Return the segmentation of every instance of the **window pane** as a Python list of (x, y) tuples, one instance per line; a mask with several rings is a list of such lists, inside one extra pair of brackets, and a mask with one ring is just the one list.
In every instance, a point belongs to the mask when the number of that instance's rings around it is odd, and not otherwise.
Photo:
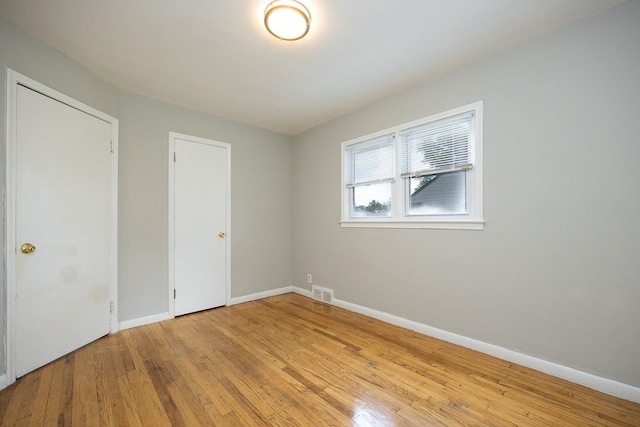
[(355, 184), (392, 179), (394, 175), (394, 148), (393, 144), (394, 138), (393, 134), (389, 134), (355, 146), (347, 149), (347, 165), (346, 184)]
[(445, 173), (417, 178), (408, 178), (410, 199), (409, 206), (409, 215), (442, 215), (463, 214), (467, 214), (466, 197), (466, 171), (454, 171), (456, 172)]
[(351, 212), (351, 217), (387, 217), (391, 216), (391, 183), (376, 184), (353, 187), (351, 197), (352, 201)]
[(460, 115), (421, 125), (401, 132), (404, 150), (404, 156), (403, 173), (409, 173), (450, 169), (459, 169), (473, 164), (471, 149), (474, 113), (466, 113)]

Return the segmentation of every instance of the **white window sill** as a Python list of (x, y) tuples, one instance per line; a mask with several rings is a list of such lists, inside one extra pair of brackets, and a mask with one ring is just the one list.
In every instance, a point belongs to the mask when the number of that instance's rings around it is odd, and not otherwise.
[(453, 220), (427, 221), (409, 220), (405, 221), (383, 220), (369, 220), (343, 220), (339, 222), (341, 227), (348, 228), (381, 228), (404, 229), (441, 229), (464, 230), (484, 230), (484, 220)]

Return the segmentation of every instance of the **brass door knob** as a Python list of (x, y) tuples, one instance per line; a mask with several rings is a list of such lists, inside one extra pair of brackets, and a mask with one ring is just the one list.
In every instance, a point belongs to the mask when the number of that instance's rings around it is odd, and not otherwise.
[(23, 245), (22, 243), (21, 249), (22, 253), (28, 254), (34, 252), (36, 249), (37, 248), (33, 245), (29, 243), (24, 243)]
[(221, 238), (225, 238), (226, 234), (226, 233), (221, 231), (221, 232), (218, 233), (218, 237)]

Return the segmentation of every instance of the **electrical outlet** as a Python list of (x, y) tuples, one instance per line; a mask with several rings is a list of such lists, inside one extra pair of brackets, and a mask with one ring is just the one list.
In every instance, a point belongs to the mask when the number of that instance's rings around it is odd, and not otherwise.
[(310, 274), (307, 274), (307, 282), (308, 284), (312, 284), (313, 282), (312, 274), (308, 273)]

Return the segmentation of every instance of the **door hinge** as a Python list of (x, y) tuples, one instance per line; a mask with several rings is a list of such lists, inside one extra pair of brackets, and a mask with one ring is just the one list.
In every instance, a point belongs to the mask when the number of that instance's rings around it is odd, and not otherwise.
[(176, 298), (176, 290), (174, 287), (174, 289), (173, 296), (175, 300)]
[(114, 308), (114, 302), (112, 301), (110, 301), (110, 312), (112, 315)]
[(113, 153), (114, 153), (114, 142), (112, 139), (110, 142), (110, 152)]
[(174, 164), (176, 161), (176, 154), (174, 151), (173, 158)]

